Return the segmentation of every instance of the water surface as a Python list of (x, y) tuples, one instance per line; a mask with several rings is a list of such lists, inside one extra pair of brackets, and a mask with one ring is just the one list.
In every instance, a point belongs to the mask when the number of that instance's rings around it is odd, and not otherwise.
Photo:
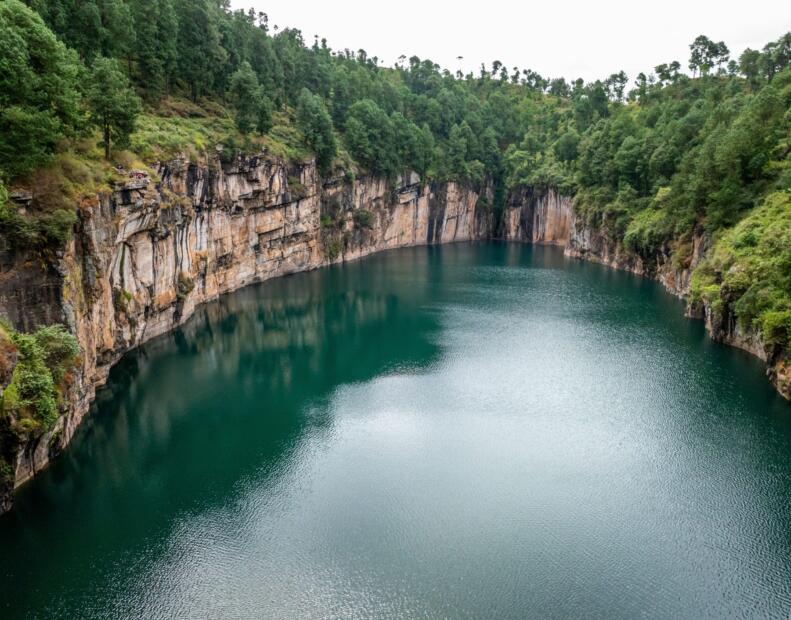
[(791, 607), (791, 408), (772, 392), (758, 360), (708, 340), (700, 323), (683, 318), (682, 305), (654, 283), (594, 265), (566, 260), (557, 249), (482, 244), (399, 250), (356, 263), (258, 284), (205, 306), (181, 329), (145, 345), (119, 363), (72, 446), (47, 472), (20, 491), (14, 511), (0, 519), (0, 618), (129, 618), (532, 617), (657, 618), (788, 617)]

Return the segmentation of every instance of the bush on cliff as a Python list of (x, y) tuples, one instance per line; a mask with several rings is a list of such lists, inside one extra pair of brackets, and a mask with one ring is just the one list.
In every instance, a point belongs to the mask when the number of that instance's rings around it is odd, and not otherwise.
[(360, 229), (369, 230), (373, 228), (374, 222), (374, 215), (371, 211), (364, 209), (359, 209), (354, 211), (353, 216), (353, 220), (356, 227)]
[(72, 227), (76, 221), (76, 212), (64, 209), (58, 209), (51, 213), (47, 213), (36, 216), (32, 215), (23, 215), (12, 203), (8, 202), (0, 203), (0, 232), (5, 238), (12, 249), (19, 250), (42, 250), (62, 247), (68, 239), (71, 233)]
[(12, 342), (17, 351), (17, 359), (9, 383), (2, 394), (2, 414), (13, 419), (12, 426), (21, 435), (34, 435), (50, 430), (58, 419), (60, 395), (65, 386), (68, 371), (73, 367), (79, 351), (76, 339), (64, 327), (56, 325), (40, 328), (32, 334), (19, 333), (6, 326), (1, 328), (4, 336)]
[(693, 298), (703, 298), (707, 287), (717, 286), (721, 300), (731, 307), (742, 327), (760, 329), (767, 344), (787, 346), (791, 335), (791, 192), (779, 191), (771, 194), (754, 210), (736, 226), (720, 236), (708, 257), (697, 269), (693, 277), (692, 290)]

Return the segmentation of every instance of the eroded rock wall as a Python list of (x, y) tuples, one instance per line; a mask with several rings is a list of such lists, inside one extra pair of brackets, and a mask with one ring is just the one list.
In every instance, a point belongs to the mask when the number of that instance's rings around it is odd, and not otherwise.
[[(701, 230), (692, 235), (687, 259), (680, 263), (671, 258), (669, 248), (650, 257), (643, 257), (625, 248), (615, 235), (608, 234), (606, 226), (594, 226), (575, 213), (572, 198), (560, 195), (553, 189), (520, 188), (511, 193), (503, 216), (502, 235), (505, 239), (562, 246), (567, 256), (601, 263), (608, 266), (658, 280), (671, 293), (689, 301), (692, 272), (704, 257), (710, 246), (710, 239)], [(704, 320), (707, 330), (713, 339), (749, 352), (767, 363), (767, 375), (778, 391), (787, 399), (791, 399), (791, 367), (786, 362), (785, 352), (765, 345), (758, 330), (742, 329), (729, 307), (725, 307), (716, 311), (706, 302), (696, 304), (688, 303), (687, 312), (689, 316)]]
[(217, 160), (201, 167), (183, 159), (160, 165), (156, 177), (134, 172), (124, 187), (80, 205), (75, 233), (62, 254), (48, 264), (6, 253), (0, 280), (0, 311), (22, 330), (57, 321), (65, 324), (76, 334), (82, 354), (60, 421), (47, 434), (19, 443), (14, 459), (14, 483), (17, 487), (41, 470), (70, 440), (113, 364), (128, 350), (183, 323), (200, 304), (251, 283), (361, 257), (383, 249), (475, 239), (488, 233), (484, 217), (478, 213), (478, 192), (455, 183), (425, 184), (412, 172), (391, 183), (379, 177), (321, 180), (313, 163), (292, 166), (274, 158), (253, 157), (222, 165)]
[(558, 193), (555, 189), (516, 188), (509, 196), (503, 215), (502, 235), (504, 239), (509, 240), (565, 247), (569, 241), (572, 229), (573, 215), (571, 199)]
[[(64, 323), (76, 334), (82, 352), (79, 368), (66, 394), (63, 415), (49, 433), (12, 445), (13, 482), (0, 489), (0, 512), (10, 506), (10, 491), (40, 471), (70, 440), (113, 364), (128, 350), (183, 323), (200, 304), (256, 281), (359, 258), (383, 249), (497, 237), (513, 241), (561, 246), (566, 254), (657, 279), (673, 294), (688, 298), (692, 271), (708, 250), (709, 241), (703, 233), (693, 236), (689, 261), (675, 265), (667, 252), (647, 259), (628, 251), (601, 227), (591, 225), (575, 214), (572, 199), (551, 189), (518, 188), (510, 193), (498, 225), (492, 212), (478, 204), (492, 204), (492, 191), (486, 188), (486, 201), (474, 189), (453, 183), (425, 184), (411, 172), (391, 183), (380, 177), (320, 179), (314, 164), (290, 165), (269, 157), (253, 157), (222, 165), (217, 161), (201, 166), (182, 159), (159, 166), (155, 178), (136, 173), (123, 188), (81, 204), (74, 236), (54, 261), (0, 250), (0, 312), (20, 329), (30, 330), (41, 324)], [(729, 312), (717, 313), (705, 305), (688, 307), (691, 315), (704, 319), (713, 338), (744, 349), (767, 361), (769, 377), (784, 396), (791, 399), (791, 370), (777, 353), (766, 348), (757, 332), (743, 332)]]

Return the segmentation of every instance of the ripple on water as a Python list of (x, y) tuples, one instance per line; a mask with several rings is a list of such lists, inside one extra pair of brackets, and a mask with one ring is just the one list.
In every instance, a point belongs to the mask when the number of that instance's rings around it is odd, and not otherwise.
[(555, 249), (483, 244), (395, 251), (347, 266), (286, 278), (240, 291), (202, 309), (177, 333), (152, 341), (118, 365), (92, 416), (64, 457), (20, 494), (16, 512), (0, 522), (3, 563), (0, 605), (3, 617), (163, 618), (356, 617), (550, 617), (653, 618), (790, 617), (791, 593), (791, 410), (770, 390), (757, 360), (707, 341), (701, 325), (683, 318), (680, 303), (651, 282), (566, 259)]

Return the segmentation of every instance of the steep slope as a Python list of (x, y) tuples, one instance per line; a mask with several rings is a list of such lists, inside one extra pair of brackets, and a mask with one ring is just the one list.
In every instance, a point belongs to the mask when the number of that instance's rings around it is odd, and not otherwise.
[(43, 434), (28, 436), (6, 428), (3, 457), (13, 470), (6, 480), (3, 505), (8, 508), (10, 491), (40, 471), (69, 442), (113, 364), (130, 349), (183, 323), (199, 304), (254, 282), (362, 257), (383, 249), (475, 239), (487, 235), (491, 227), (486, 213), (477, 208), (479, 196), (473, 189), (452, 183), (425, 185), (412, 173), (391, 184), (381, 177), (320, 180), (314, 162), (291, 166), (276, 158), (254, 157), (223, 165), (218, 160), (200, 166), (183, 159), (160, 165), (155, 179), (140, 171), (129, 171), (127, 184), (80, 206), (75, 233), (63, 252), (49, 263), (27, 254), (4, 252), (0, 292), (0, 312), (20, 329), (30, 329), (39, 324), (62, 322), (76, 335), (83, 357), (65, 396), (60, 420)]
[(503, 237), (509, 240), (562, 246), (567, 256), (598, 262), (608, 266), (658, 280), (670, 293), (687, 300), (687, 316), (705, 320), (707, 330), (713, 339), (749, 352), (767, 363), (767, 376), (782, 396), (791, 400), (791, 371), (784, 348), (764, 340), (760, 331), (742, 326), (737, 320), (731, 308), (718, 297), (695, 299), (692, 290), (693, 273), (711, 250), (711, 239), (703, 232), (698, 232), (692, 238), (689, 262), (679, 265), (673, 261), (670, 253), (661, 253), (652, 261), (647, 261), (624, 247), (623, 243), (612, 239), (604, 230), (591, 226), (575, 213), (571, 197), (560, 195), (553, 189), (537, 190), (533, 188), (524, 188), (512, 194), (507, 206), (503, 222)]
[[(0, 279), (0, 313), (10, 318), (16, 328), (29, 330), (40, 324), (63, 322), (76, 335), (83, 356), (63, 399), (62, 414), (55, 425), (42, 434), (28, 436), (0, 427), (2, 457), (8, 465), (0, 498), (0, 509), (10, 507), (12, 490), (32, 477), (68, 444), (113, 364), (128, 350), (183, 323), (200, 304), (254, 282), (359, 258), (384, 249), (500, 237), (511, 241), (562, 246), (566, 255), (596, 262), (658, 280), (672, 293), (689, 300), (692, 273), (710, 248), (706, 234), (695, 235), (690, 263), (679, 267), (666, 254), (648, 263), (575, 214), (572, 199), (554, 190), (521, 187), (510, 193), (499, 226), (485, 205), (492, 199), (489, 187), (482, 196), (471, 187), (453, 183), (422, 184), (413, 172), (391, 184), (379, 177), (321, 179), (313, 163), (290, 165), (274, 157), (251, 157), (223, 165), (217, 160), (201, 166), (182, 158), (159, 166), (155, 179), (142, 172), (129, 171), (127, 183), (80, 206), (77, 227), (65, 249), (52, 261), (42, 261), (31, 255), (3, 251)], [(710, 301), (688, 303), (688, 314), (703, 319), (712, 338), (746, 350), (766, 361), (768, 375), (780, 393), (791, 399), (791, 377), (784, 353), (764, 343), (757, 331), (742, 329), (737, 322), (713, 309)], [(14, 367), (14, 353), (10, 350), (4, 365)]]

